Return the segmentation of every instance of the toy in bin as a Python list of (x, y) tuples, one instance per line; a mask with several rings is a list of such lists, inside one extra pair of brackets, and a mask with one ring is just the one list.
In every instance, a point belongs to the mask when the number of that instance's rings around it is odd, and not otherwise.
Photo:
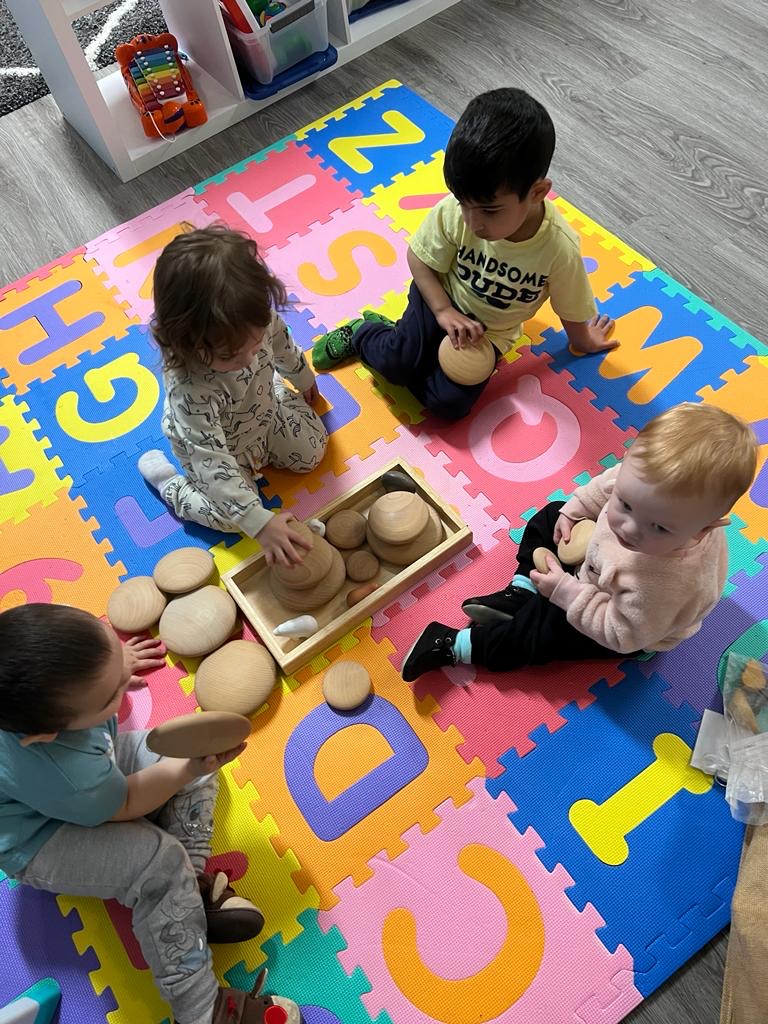
[(207, 112), (194, 87), (190, 75), (182, 61), (176, 38), (170, 32), (157, 35), (141, 34), (116, 48), (115, 55), (133, 103), (140, 115), (144, 134), (151, 138), (172, 136), (185, 127), (195, 127), (207, 122)]
[(728, 752), (730, 761), (726, 793), (734, 817), (751, 825), (768, 824), (768, 682), (765, 665), (760, 661), (732, 652), (727, 657), (723, 685), (723, 700), (728, 732)]
[(270, 85), (277, 76), (300, 63), (314, 54), (323, 53), (329, 49), (327, 0), (228, 0), (219, 0), (226, 28), (235, 57), (245, 75), (262, 85)]

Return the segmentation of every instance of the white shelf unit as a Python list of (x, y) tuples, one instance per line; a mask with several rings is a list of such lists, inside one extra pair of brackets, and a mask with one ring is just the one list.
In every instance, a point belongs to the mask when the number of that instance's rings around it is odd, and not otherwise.
[(130, 180), (225, 129), (457, 3), (459, 0), (409, 0), (349, 22), (346, 0), (328, 0), (329, 38), (338, 53), (338, 62), (266, 98), (254, 101), (245, 97), (217, 0), (159, 0), (169, 31), (176, 36), (180, 50), (190, 56), (188, 70), (209, 116), (205, 125), (185, 130), (168, 140), (146, 138), (118, 68), (97, 79), (89, 66), (71, 25), (73, 20), (106, 6), (112, 0), (6, 0), (63, 116), (123, 182)]

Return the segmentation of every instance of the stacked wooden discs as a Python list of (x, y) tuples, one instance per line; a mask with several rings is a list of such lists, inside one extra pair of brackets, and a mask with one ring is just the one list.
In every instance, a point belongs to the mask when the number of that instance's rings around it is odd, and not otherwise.
[(406, 491), (392, 491), (375, 500), (369, 511), (366, 536), (369, 546), (380, 559), (399, 566), (406, 566), (417, 560), (437, 545), (443, 539), (443, 529), (438, 513), (417, 494)]
[(311, 545), (300, 564), (291, 566), (273, 565), (270, 572), (270, 586), (276, 598), (288, 609), (300, 612), (313, 610), (324, 604), (336, 595), (343, 585), (346, 578), (346, 568), (341, 553), (324, 538), (313, 533), (304, 523), (291, 523), (292, 528), (305, 537)]

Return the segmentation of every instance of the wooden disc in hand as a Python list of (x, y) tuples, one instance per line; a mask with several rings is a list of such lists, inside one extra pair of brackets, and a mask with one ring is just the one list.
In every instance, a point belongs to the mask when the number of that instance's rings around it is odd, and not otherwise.
[(474, 386), (490, 378), (496, 363), (496, 352), (484, 335), (476, 344), (459, 349), (454, 348), (449, 338), (445, 337), (438, 348), (438, 361), (446, 376), (455, 383), (465, 386)]
[(584, 561), (587, 549), (596, 525), (593, 521), (584, 519), (577, 522), (572, 527), (568, 542), (561, 540), (558, 546), (557, 554), (562, 564), (570, 566), (579, 565)]
[(148, 749), (162, 756), (181, 758), (195, 758), (219, 754), (239, 746), (250, 733), (251, 725), (249, 719), (235, 713), (210, 711), (190, 714), (169, 720), (150, 731), (146, 739)]

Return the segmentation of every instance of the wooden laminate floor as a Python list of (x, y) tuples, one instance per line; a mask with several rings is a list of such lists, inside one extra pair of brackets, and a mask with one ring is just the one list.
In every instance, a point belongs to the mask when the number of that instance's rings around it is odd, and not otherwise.
[[(764, 0), (497, 0), (463, 0), (459, 5), (420, 27), (130, 183), (122, 185), (64, 122), (50, 96), (0, 120), (0, 283), (9, 282), (252, 153), (389, 78), (397, 77), (454, 118), (473, 94), (502, 85), (526, 87), (549, 107), (559, 134), (552, 172), (556, 190), (746, 329), (768, 342), (764, 280), (768, 257), (768, 110), (768, 6)], [(717, 1022), (725, 943), (721, 935), (629, 1018), (636, 1024), (713, 1024)]]

